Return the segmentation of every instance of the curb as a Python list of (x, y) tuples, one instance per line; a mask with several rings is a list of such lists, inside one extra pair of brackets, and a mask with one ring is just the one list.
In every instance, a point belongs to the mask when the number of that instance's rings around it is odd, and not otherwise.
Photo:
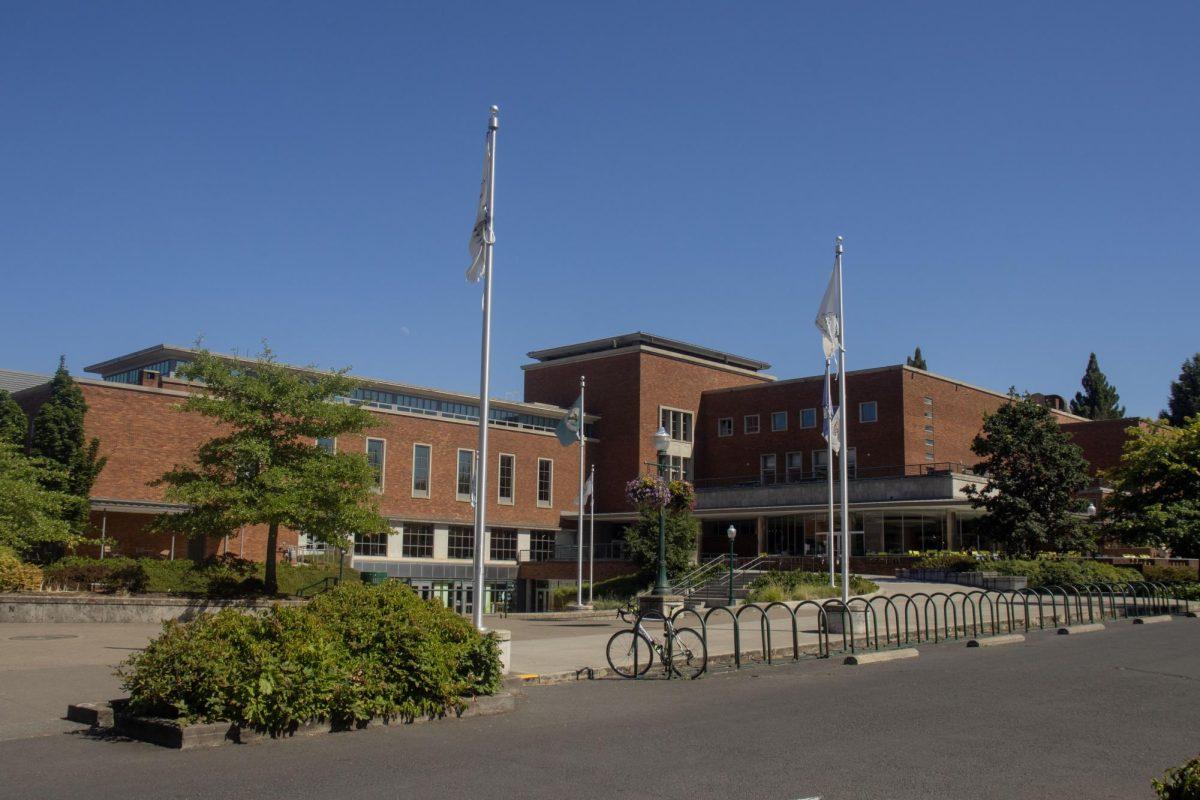
[(1155, 624), (1173, 621), (1171, 615), (1155, 615), (1157, 616), (1139, 617), (1134, 618), (1133, 623), (1135, 625)]
[(864, 653), (847, 656), (844, 661), (843, 665), (863, 665), (918, 657), (920, 653), (916, 648), (902, 648), (902, 649)]
[(1087, 624), (1078, 624), (1064, 627), (1060, 627), (1057, 631), (1058, 634), (1063, 635), (1094, 632), (1105, 630), (1105, 625), (1101, 623), (1089, 623)]
[(1022, 643), (1026, 641), (1025, 635), (1021, 634), (1006, 634), (980, 639), (972, 639), (967, 642), (967, 648), (973, 648), (997, 646), (1011, 644)]

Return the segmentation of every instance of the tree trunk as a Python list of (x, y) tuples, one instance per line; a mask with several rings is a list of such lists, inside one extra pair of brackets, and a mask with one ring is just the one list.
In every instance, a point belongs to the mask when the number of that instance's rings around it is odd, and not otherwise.
[(279, 527), (278, 523), (269, 523), (265, 557), (265, 592), (269, 595), (275, 595), (278, 591), (276, 561), (276, 552)]

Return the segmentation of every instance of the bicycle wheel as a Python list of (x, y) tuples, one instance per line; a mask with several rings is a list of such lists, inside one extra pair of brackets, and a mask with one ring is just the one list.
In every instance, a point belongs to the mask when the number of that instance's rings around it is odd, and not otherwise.
[(705, 671), (707, 660), (707, 650), (704, 640), (697, 631), (691, 628), (684, 627), (676, 630), (671, 643), (671, 668), (674, 673), (682, 677), (693, 679), (697, 678)]
[(631, 630), (621, 630), (612, 636), (607, 645), (606, 655), (609, 665), (616, 674), (626, 678), (636, 678), (634, 671), (636, 663), (637, 676), (643, 675), (648, 671), (655, 656), (651, 646)]

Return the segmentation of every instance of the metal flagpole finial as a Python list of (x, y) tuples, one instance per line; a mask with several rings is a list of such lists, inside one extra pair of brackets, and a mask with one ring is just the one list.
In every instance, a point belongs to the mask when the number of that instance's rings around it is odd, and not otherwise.
[(499, 109), (497, 105), (492, 105), (490, 108), (491, 116), (489, 124), (490, 129), (498, 129), (498, 115)]
[(841, 254), (843, 251), (843, 238), (840, 234), (836, 238), (836, 253)]

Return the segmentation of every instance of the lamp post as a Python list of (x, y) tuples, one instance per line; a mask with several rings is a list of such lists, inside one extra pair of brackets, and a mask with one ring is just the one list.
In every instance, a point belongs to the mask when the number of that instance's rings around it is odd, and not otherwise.
[(727, 534), (730, 546), (729, 555), (729, 574), (728, 603), (731, 608), (734, 604), (734, 564), (735, 560), (734, 545), (737, 534), (735, 526), (731, 524), (727, 530)]
[[(656, 584), (653, 590), (653, 594), (659, 596), (669, 595), (670, 591), (665, 560), (666, 556), (665, 527), (665, 507), (659, 506), (658, 573)], [(660, 479), (665, 477), (666, 465), (666, 455), (671, 439), (664, 426), (660, 426), (653, 436), (654, 445), (658, 454), (658, 470)]]

